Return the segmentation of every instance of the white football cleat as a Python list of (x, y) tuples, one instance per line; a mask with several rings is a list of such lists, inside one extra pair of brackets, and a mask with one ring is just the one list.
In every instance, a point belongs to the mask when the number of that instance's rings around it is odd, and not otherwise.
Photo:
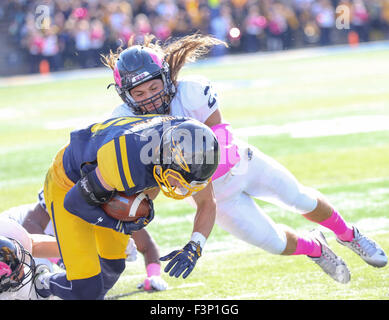
[(350, 272), (344, 261), (333, 252), (329, 247), (323, 233), (318, 230), (313, 230), (309, 233), (314, 239), (318, 240), (321, 245), (322, 253), (320, 257), (313, 257), (307, 256), (322, 268), (322, 270), (336, 281), (342, 283), (349, 283), (351, 276)]
[(387, 264), (388, 260), (385, 253), (379, 246), (376, 242), (361, 234), (357, 228), (353, 226), (354, 235), (354, 239), (351, 241), (343, 241), (338, 238), (335, 239), (341, 244), (347, 247), (357, 254), (368, 264), (378, 268), (383, 267)]

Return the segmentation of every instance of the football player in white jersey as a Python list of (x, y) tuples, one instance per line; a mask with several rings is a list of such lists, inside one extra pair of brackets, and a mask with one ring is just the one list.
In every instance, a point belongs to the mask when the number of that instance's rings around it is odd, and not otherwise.
[[(300, 214), (307, 219), (331, 230), (335, 233), (337, 241), (357, 253), (365, 262), (376, 267), (384, 267), (387, 263), (387, 258), (383, 250), (372, 240), (361, 234), (356, 227), (347, 223), (331, 204), (317, 191), (302, 185), (289, 171), (276, 161), (256, 148), (233, 138), (229, 125), (223, 122), (217, 96), (210, 82), (204, 79), (187, 78), (178, 80), (178, 73), (186, 62), (192, 62), (209, 51), (212, 46), (227, 44), (209, 36), (197, 34), (181, 38), (162, 47), (152, 36), (146, 36), (142, 45), (136, 45), (131, 38), (126, 49), (120, 48), (116, 53), (112, 52), (104, 58), (104, 64), (112, 69), (115, 82), (113, 84), (124, 103), (114, 110), (112, 117), (128, 116), (140, 114), (157, 113), (191, 117), (201, 121), (213, 129), (221, 146), (221, 157), (219, 166), (213, 177), (213, 185), (217, 202), (217, 212), (216, 223), (225, 230), (240, 239), (274, 254), (291, 255), (307, 255), (335, 280), (346, 284), (350, 279), (350, 273), (344, 261), (329, 248), (323, 234), (316, 229), (305, 235), (299, 234), (292, 229), (278, 225), (256, 204), (253, 198), (264, 200)], [(169, 255), (160, 260), (170, 260)]]
[(57, 244), (55, 238), (50, 236), (37, 234), (30, 234), (16, 221), (5, 216), (0, 216), (0, 300), (36, 300), (40, 297), (36, 294), (33, 282), (33, 278), (36, 270), (34, 260), (32, 256), (43, 258), (55, 257), (59, 257), (59, 253)]
[[(148, 232), (144, 229), (133, 234), (128, 243), (126, 250), (127, 257), (126, 261), (131, 262), (137, 260), (137, 251), (141, 252), (144, 256), (146, 272), (147, 275), (143, 282), (137, 286), (148, 291), (154, 290), (159, 291), (165, 291), (168, 287), (167, 282), (162, 278), (160, 273), (159, 252), (158, 247), (154, 240)], [(18, 206), (9, 209), (1, 213), (0, 217), (6, 217), (15, 221), (27, 231), (32, 234), (43, 234), (55, 237), (54, 229), (45, 205), (43, 190), (38, 193), (38, 199), (37, 203)], [(64, 267), (59, 258), (38, 258), (34, 256), (35, 265), (43, 264), (47, 266), (52, 273), (54, 264)]]

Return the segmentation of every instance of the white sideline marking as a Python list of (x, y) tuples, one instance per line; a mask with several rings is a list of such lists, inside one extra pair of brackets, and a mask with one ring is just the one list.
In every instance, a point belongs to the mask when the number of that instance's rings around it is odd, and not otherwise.
[(221, 298), (214, 298), (217, 300), (238, 300), (243, 299), (258, 298), (259, 295), (261, 295), (257, 292), (252, 292), (250, 293), (246, 293), (241, 295), (233, 296), (229, 296)]
[[(200, 67), (198, 68), (206, 67), (210, 65), (231, 64), (236, 65), (237, 62), (258, 61), (258, 59), (280, 61), (302, 59), (316, 57), (335, 55), (341, 53), (367, 52), (376, 51), (387, 50), (389, 46), (389, 41), (373, 41), (365, 43), (360, 43), (358, 47), (354, 48), (346, 44), (336, 45), (324, 47), (304, 48), (292, 49), (284, 51), (249, 53), (244, 53), (236, 55), (227, 55), (220, 57), (212, 57), (189, 64), (184, 68), (189, 68), (189, 65), (193, 68)], [(58, 81), (71, 80), (87, 79), (105, 77), (111, 77), (112, 73), (109, 68), (101, 66), (101, 67), (85, 69), (70, 70), (50, 73), (51, 74), (34, 74), (18, 75), (7, 77), (0, 77), (0, 88), (6, 87), (25, 85), (33, 85)]]
[(206, 285), (202, 282), (195, 282), (193, 283), (185, 283), (181, 285), (180, 285), (172, 288), (175, 289), (191, 288), (193, 287), (205, 286)]
[[(283, 125), (264, 125), (233, 129), (237, 137), (244, 138), (258, 136), (270, 136), (286, 134), (293, 138), (311, 138), (329, 136), (346, 135), (350, 134), (363, 133), (382, 131), (389, 131), (389, 116), (372, 115), (372, 116), (364, 115), (366, 116), (355, 116), (336, 118), (325, 120), (311, 120), (287, 123)], [(68, 128), (82, 127), (83, 124), (89, 124), (93, 122), (90, 118), (77, 118), (61, 121), (52, 121), (48, 122), (43, 126), (48, 130), (54, 130)]]
[(361, 230), (361, 232), (372, 234), (376, 233), (380, 233), (380, 231), (385, 231), (389, 230), (389, 219), (387, 218), (382, 217), (378, 218), (366, 218), (359, 220), (356, 224)]
[[(189, 64), (193, 68), (211, 65), (226, 64), (236, 64), (238, 62), (254, 60), (255, 62), (259, 59), (264, 60), (268, 59), (277, 61), (303, 59), (315, 57), (328, 56), (339, 53), (358, 52), (367, 52), (379, 50), (387, 50), (389, 46), (389, 41), (373, 41), (365, 43), (360, 43), (356, 49), (347, 45), (337, 45), (325, 47), (303, 48), (272, 52), (243, 53), (238, 55), (228, 55), (221, 57), (212, 57)], [(75, 80), (96, 78), (105, 77), (111, 77), (112, 73), (109, 68), (101, 66), (96, 68), (71, 70), (55, 72), (48, 74), (33, 74), (19, 75), (7, 77), (0, 77), (0, 88), (24, 85), (32, 85), (51, 82), (67, 80)], [(184, 67), (188, 68), (189, 65)]]
[(110, 114), (106, 114), (102, 116), (86, 117), (80, 117), (63, 120), (58, 120), (46, 122), (44, 125), (44, 129), (49, 130), (67, 129), (69, 128), (74, 129), (79, 128), (83, 128), (93, 123), (101, 122), (105, 120), (110, 118)]
[(289, 123), (282, 125), (271, 125), (255, 126), (235, 129), (234, 131), (239, 137), (268, 136), (286, 134), (294, 138), (305, 138), (329, 136), (342, 135), (381, 131), (389, 131), (389, 116), (380, 116), (376, 115), (370, 116), (354, 116), (330, 119), (326, 120), (313, 120)]

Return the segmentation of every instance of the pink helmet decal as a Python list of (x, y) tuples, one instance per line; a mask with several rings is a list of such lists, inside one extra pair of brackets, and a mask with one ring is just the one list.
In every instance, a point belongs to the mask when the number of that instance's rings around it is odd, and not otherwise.
[(12, 271), (9, 266), (5, 263), (4, 262), (0, 262), (0, 276), (6, 275), (7, 276), (11, 275)]
[(114, 72), (114, 79), (117, 85), (121, 88), (122, 86), (122, 82), (120, 74), (118, 69), (116, 65), (115, 67), (114, 70), (113, 74)]
[(152, 59), (154, 63), (156, 63), (161, 69), (162, 67), (162, 60), (157, 54), (157, 53), (152, 50), (148, 48), (144, 48), (144, 50), (148, 52)]

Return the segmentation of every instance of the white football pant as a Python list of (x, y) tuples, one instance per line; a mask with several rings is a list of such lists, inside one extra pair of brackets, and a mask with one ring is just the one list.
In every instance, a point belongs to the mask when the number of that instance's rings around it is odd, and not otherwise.
[(286, 246), (286, 235), (282, 228), (278, 225), (257, 205), (252, 197), (269, 202), (291, 211), (303, 214), (313, 211), (317, 205), (317, 199), (315, 191), (301, 185), (289, 171), (275, 160), (264, 154), (254, 147), (239, 144), (239, 150), (241, 157), (240, 162), (225, 175), (217, 179), (213, 183), (217, 204), (216, 222), (221, 228), (240, 239), (274, 254), (279, 254), (283, 252)]

